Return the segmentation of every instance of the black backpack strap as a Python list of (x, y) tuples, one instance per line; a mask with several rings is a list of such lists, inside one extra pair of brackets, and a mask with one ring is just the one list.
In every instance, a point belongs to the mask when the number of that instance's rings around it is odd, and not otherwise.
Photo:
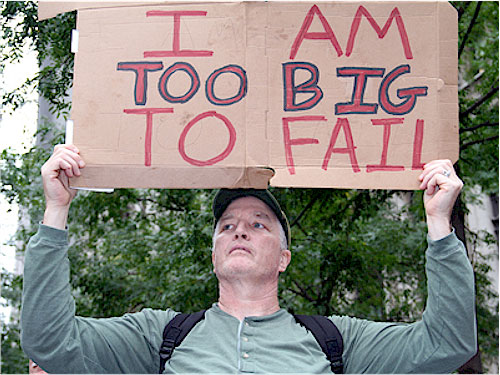
[(312, 333), (330, 362), (332, 372), (336, 374), (343, 374), (343, 369), (342, 355), (343, 351), (343, 340), (340, 332), (334, 323), (326, 317), (318, 315), (294, 315), (296, 321)]
[(206, 309), (192, 314), (177, 314), (165, 327), (163, 333), (163, 341), (159, 351), (160, 357), (160, 366), (159, 373), (162, 374), (164, 370), (166, 362), (170, 359), (175, 348), (180, 345), (180, 344), (190, 331), (200, 320), (204, 319)]

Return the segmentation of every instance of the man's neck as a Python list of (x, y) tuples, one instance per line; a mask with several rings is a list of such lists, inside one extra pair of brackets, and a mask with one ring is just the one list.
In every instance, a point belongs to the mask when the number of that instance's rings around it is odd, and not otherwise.
[(251, 285), (249, 286), (244, 283), (229, 283), (219, 282), (219, 307), (227, 313), (241, 320), (249, 316), (263, 316), (272, 314), (276, 312), (280, 309), (277, 294), (277, 285), (270, 285), (260, 286)]

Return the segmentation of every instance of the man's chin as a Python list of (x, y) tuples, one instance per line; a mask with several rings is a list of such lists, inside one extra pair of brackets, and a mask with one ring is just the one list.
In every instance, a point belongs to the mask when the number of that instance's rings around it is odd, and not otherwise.
[(236, 256), (236, 253), (232, 259), (228, 259), (226, 263), (221, 267), (219, 267), (219, 272), (228, 275), (236, 275), (234, 276), (250, 274), (256, 271), (254, 269), (255, 264), (251, 261), (247, 254), (243, 254)]

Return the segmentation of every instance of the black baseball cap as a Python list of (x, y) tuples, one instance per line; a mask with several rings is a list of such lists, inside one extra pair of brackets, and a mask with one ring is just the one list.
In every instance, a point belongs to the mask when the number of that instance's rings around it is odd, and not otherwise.
[(290, 229), (288, 220), (274, 196), (266, 189), (220, 189), (215, 196), (213, 203), (213, 214), (215, 219), (214, 226), (216, 226), (220, 218), (230, 203), (239, 198), (250, 196), (257, 198), (264, 202), (275, 214), (279, 221), (284, 231), (289, 249), (291, 244)]

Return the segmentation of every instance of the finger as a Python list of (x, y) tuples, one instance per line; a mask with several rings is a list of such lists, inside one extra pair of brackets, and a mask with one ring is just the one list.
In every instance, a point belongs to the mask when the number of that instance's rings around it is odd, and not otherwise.
[(69, 177), (65, 174), (67, 173), (60, 173), (58, 177), (59, 180), (63, 186), (69, 193), (72, 200), (76, 195), (78, 190), (70, 188), (69, 179)]
[(77, 158), (76, 158), (73, 156), (77, 154), (64, 153), (66, 154), (61, 155), (61, 159), (70, 164), (70, 167), (71, 165), (73, 175), (78, 176), (80, 176), (81, 175), (80, 168)]
[(463, 183), (459, 177), (456, 174), (448, 176), (445, 176), (441, 171), (432, 175), (427, 184), (427, 193), (431, 195), (438, 191), (437, 190), (441, 189), (444, 191), (450, 192), (454, 194), (458, 194), (463, 187)]
[(421, 181), (427, 173), (432, 170), (439, 167), (443, 168), (443, 170), (449, 170), (450, 172), (454, 172), (454, 170), (453, 163), (449, 160), (434, 160), (424, 165), (424, 169), (422, 173), (419, 177)]
[(73, 175), (74, 173), (73, 169), (76, 164), (77, 163), (70, 158), (68, 158), (63, 155), (58, 155), (60, 156), (50, 158), (46, 164), (42, 168), (42, 175), (46, 175), (50, 178), (55, 178), (59, 175), (62, 170), (68, 175)]
[(59, 169), (64, 172), (67, 177), (72, 177), (74, 176), (73, 169), (72, 165), (68, 162), (65, 160), (60, 160), (59, 165)]
[(436, 174), (441, 174), (448, 178), (458, 178), (455, 172), (451, 161), (446, 160), (434, 161), (429, 163), (424, 166), (424, 170), (419, 177), (421, 181), (420, 189), (425, 189), (430, 179)]
[(65, 154), (66, 155), (72, 158), (77, 164), (79, 168), (83, 168), (85, 165), (85, 163), (81, 156), (77, 153), (71, 150), (67, 150)]
[(80, 157), (78, 148), (75, 147), (77, 146), (69, 145), (56, 145), (54, 149), (52, 156), (56, 157), (62, 154), (67, 154), (67, 153)]
[(433, 170), (434, 163), (429, 163), (424, 165), (423, 170), (419, 177), (419, 180), (422, 181), (423, 181), (428, 174)]
[(75, 145), (71, 144), (59, 144), (54, 147), (54, 152), (66, 149), (66, 150), (70, 150), (76, 153), (79, 153), (79, 150)]
[(67, 173), (60, 173), (58, 177), (58, 178), (61, 182), (63, 186), (67, 189), (69, 185), (69, 175), (68, 177)]
[(429, 166), (429, 167), (441, 164), (445, 165), (445, 167), (449, 168), (453, 168), (453, 163), (448, 159), (440, 159), (438, 160), (434, 160), (424, 165), (424, 168)]
[(422, 189), (426, 189), (430, 180), (437, 174), (438, 174), (442, 173), (443, 169), (440, 165), (434, 165), (426, 168), (425, 172), (422, 175), (422, 181), (420, 187)]
[(446, 178), (445, 177), (439, 174), (434, 174), (430, 179), (427, 184), (426, 190), (426, 194), (431, 195), (432, 195), (437, 192), (442, 182), (442, 178)]
[(54, 153), (51, 159), (55, 161), (55, 165), (53, 165), (53, 168), (58, 168), (57, 161), (60, 160), (64, 160), (68, 162), (73, 166), (73, 172), (76, 176), (80, 174), (79, 168), (85, 167), (85, 163), (79, 154), (73, 151), (72, 149), (59, 147)]
[(79, 150), (76, 146), (72, 145), (60, 144), (62, 145), (59, 145), (55, 146), (54, 151), (52, 157), (57, 158), (57, 157), (61, 157), (63, 155), (68, 155), (75, 159), (81, 169), (85, 166), (85, 162), (79, 154)]

